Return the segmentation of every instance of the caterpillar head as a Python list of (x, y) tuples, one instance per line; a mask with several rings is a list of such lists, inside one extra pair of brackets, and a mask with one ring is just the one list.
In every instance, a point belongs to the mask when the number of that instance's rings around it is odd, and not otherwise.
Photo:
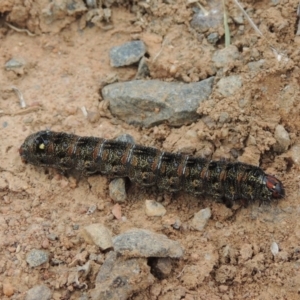
[(50, 135), (50, 131), (41, 131), (39, 132), (38, 132), (28, 136), (20, 147), (19, 152), (20, 155), (23, 163), (29, 163), (35, 165), (42, 166), (46, 166), (49, 164), (50, 160), (49, 158), (50, 156), (47, 150), (49, 143)]

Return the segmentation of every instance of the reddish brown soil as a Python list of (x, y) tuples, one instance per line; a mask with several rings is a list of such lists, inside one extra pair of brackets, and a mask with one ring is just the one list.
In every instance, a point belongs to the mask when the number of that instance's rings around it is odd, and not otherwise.
[[(96, 26), (90, 28), (82, 25), (82, 12), (79, 17), (63, 15), (61, 19), (49, 24), (39, 14), (49, 1), (31, 1), (5, 0), (0, 5), (2, 18), (20, 28), (28, 28), (35, 36), (9, 29), (3, 22), (0, 31), (0, 136), (1, 140), (0, 167), (0, 299), (8, 299), (7, 285), (14, 290), (11, 299), (23, 299), (26, 291), (35, 285), (45, 283), (54, 291), (53, 299), (79, 299), (82, 292), (66, 282), (75, 257), (85, 249), (90, 253), (99, 251), (79, 239), (77, 227), (97, 222), (104, 223), (115, 235), (132, 227), (143, 228), (165, 234), (181, 243), (185, 250), (184, 258), (174, 262), (172, 274), (166, 279), (156, 281), (154, 285), (131, 298), (134, 299), (299, 299), (300, 287), (300, 264), (299, 185), (300, 181), (299, 166), (293, 161), (289, 150), (281, 154), (273, 152), (275, 127), (281, 123), (289, 133), (292, 145), (299, 143), (299, 82), (300, 40), (295, 34), (297, 1), (289, 0), (275, 7), (267, 0), (246, 4), (256, 10), (254, 21), (258, 23), (268, 41), (284, 56), (278, 61), (264, 38), (259, 38), (245, 20), (245, 35), (235, 37), (232, 42), (240, 48), (244, 46), (243, 59), (249, 62), (256, 55), (255, 60), (266, 59), (265, 67), (258, 73), (252, 73), (247, 66), (240, 63), (224, 72), (220, 77), (238, 73), (244, 77), (243, 87), (233, 97), (223, 98), (215, 92), (199, 109), (198, 113), (217, 122), (221, 112), (227, 112), (231, 119), (227, 125), (210, 127), (202, 120), (181, 128), (169, 128), (166, 124), (150, 129), (142, 129), (131, 126), (111, 116), (99, 94), (100, 87), (116, 78), (120, 81), (135, 79), (136, 67), (112, 68), (109, 62), (109, 48), (136, 38), (142, 39), (148, 48), (151, 77), (166, 80), (196, 81), (211, 76), (207, 52), (201, 53), (198, 35), (188, 25), (193, 12), (184, 0), (168, 5), (162, 1), (157, 1), (140, 16), (138, 5), (135, 14), (123, 5), (111, 7), (113, 28), (107, 31)], [(114, 204), (108, 194), (108, 179), (100, 176), (81, 180), (77, 187), (72, 178), (65, 178), (55, 172), (22, 164), (17, 150), (29, 133), (48, 128), (83, 135), (114, 138), (123, 133), (131, 134), (139, 144), (149, 145), (172, 151), (184, 150), (203, 155), (211, 154), (216, 160), (222, 157), (231, 158), (231, 148), (237, 149), (239, 161), (259, 164), (263, 169), (281, 179), (286, 187), (286, 198), (276, 203), (260, 206), (256, 202), (246, 208), (236, 205), (232, 211), (210, 199), (199, 199), (183, 194), (177, 195), (172, 202), (164, 203), (168, 213), (163, 218), (148, 218), (144, 211), (145, 199), (155, 199), (155, 194), (131, 185), (127, 202), (121, 205), (126, 221), (115, 220), (111, 211)], [(29, 268), (25, 259), (27, 252), (34, 248), (48, 250), (54, 258), (66, 262), (65, 267), (48, 264), (37, 268)], [(212, 216), (203, 232), (190, 231), (185, 225), (198, 210), (209, 206), (212, 210)], [(22, 70), (6, 72), (4, 65), (11, 58), (22, 60), (26, 63)], [(18, 87), (28, 106), (21, 110), (18, 98), (11, 87)], [(182, 230), (177, 231), (170, 226), (177, 217), (183, 222)], [(270, 249), (272, 242), (278, 243), (279, 253), (274, 258)], [(52, 232), (60, 238), (52, 242), (47, 237)], [(93, 204), (98, 208), (92, 215), (86, 213)], [(87, 287), (92, 290), (95, 278), (91, 277)], [(84, 105), (90, 116), (85, 118), (81, 110)], [(234, 3), (229, 3), (229, 13), (235, 10)]]

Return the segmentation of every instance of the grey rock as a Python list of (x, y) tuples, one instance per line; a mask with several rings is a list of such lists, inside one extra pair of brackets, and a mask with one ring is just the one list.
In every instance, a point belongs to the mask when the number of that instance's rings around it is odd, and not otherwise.
[(198, 11), (194, 14), (190, 24), (192, 28), (201, 33), (204, 33), (209, 30), (213, 28), (218, 28), (223, 22), (223, 15), (219, 12), (220, 11), (216, 9), (214, 10), (210, 10), (209, 14), (207, 15), (202, 12), (203, 11)]
[(160, 279), (164, 279), (168, 277), (171, 273), (172, 269), (172, 260), (169, 258), (155, 258), (149, 263), (151, 267), (151, 272), (156, 278)]
[(180, 258), (183, 254), (183, 250), (179, 242), (168, 239), (165, 235), (155, 233), (148, 230), (140, 229), (133, 229), (128, 231), (113, 238), (113, 242), (115, 251), (122, 254), (126, 254), (127, 256), (142, 257), (165, 257)]
[(287, 85), (282, 89), (280, 91), (279, 99), (277, 100), (279, 105), (280, 110), (281, 110), (287, 114), (292, 113), (294, 108), (295, 103), (298, 103), (298, 89), (299, 89), (298, 85), (294, 83), (291, 83)]
[(262, 59), (254, 62), (250, 62), (247, 64), (249, 68), (249, 70), (253, 72), (257, 72), (261, 69), (263, 68), (265, 61), (266, 60)]
[(138, 68), (137, 75), (136, 73), (135, 79), (143, 79), (149, 76), (150, 76), (150, 71), (147, 63), (147, 59), (146, 57), (142, 57), (139, 63)]
[(217, 84), (217, 88), (216, 89), (219, 93), (225, 97), (231, 96), (242, 87), (242, 80), (241, 76), (237, 75), (234, 75), (222, 78), (221, 78)]
[(280, 2), (280, 0), (271, 0), (272, 4), (275, 6), (279, 4)]
[(211, 77), (202, 81), (188, 84), (172, 82), (164, 82), (157, 80), (139, 80), (108, 85), (102, 89), (103, 99), (109, 101), (112, 114), (130, 124), (134, 124), (148, 127), (160, 124), (166, 122), (173, 126), (180, 126), (194, 122), (199, 116), (196, 112), (201, 102), (207, 99), (211, 93), (214, 77)]
[(214, 45), (218, 42), (219, 38), (219, 34), (216, 32), (209, 34), (207, 38), (208, 42)]
[(97, 0), (86, 0), (86, 3), (89, 8), (96, 8), (97, 6)]
[(227, 47), (220, 50), (215, 51), (212, 57), (212, 60), (217, 68), (221, 68), (226, 67), (230, 65), (234, 66), (236, 63), (236, 61), (241, 59), (241, 56), (239, 52), (237, 47), (233, 45), (231, 45)]
[(164, 206), (158, 202), (157, 202), (153, 200), (146, 200), (145, 203), (145, 211), (146, 215), (151, 217), (156, 216), (163, 216), (166, 214), (166, 210)]
[(236, 24), (240, 25), (244, 24), (244, 20), (243, 15), (236, 15), (238, 16), (234, 16), (233, 19)]
[(33, 249), (27, 255), (26, 260), (30, 267), (36, 267), (41, 265), (49, 261), (49, 253), (43, 250)]
[(226, 112), (221, 112), (220, 114), (219, 121), (222, 125), (223, 124), (229, 121), (230, 121), (230, 117), (228, 113)]
[(209, 116), (206, 116), (202, 117), (202, 120), (209, 129), (214, 129), (216, 126), (216, 122)]
[(181, 228), (182, 224), (182, 221), (181, 223), (180, 219), (177, 218), (172, 226), (174, 229), (179, 230)]
[[(125, 260), (121, 257), (118, 257), (117, 252), (110, 252), (100, 269), (96, 279), (96, 288), (90, 292), (90, 298), (93, 300), (100, 300), (104, 299), (109, 300), (125, 300), (130, 298), (136, 292), (147, 289), (150, 285), (154, 283), (154, 277), (151, 275), (149, 266), (147, 264), (147, 260), (143, 258), (134, 258)], [(138, 282), (138, 284), (134, 283)]]
[(116, 202), (121, 203), (126, 201), (127, 196), (125, 186), (125, 179), (123, 178), (116, 178), (112, 180), (109, 185), (109, 194), (111, 198), (112, 199)]
[(135, 144), (134, 138), (131, 135), (127, 134), (123, 134), (119, 136), (114, 140), (125, 142), (128, 143)]
[(24, 65), (25, 64), (24, 61), (18, 60), (14, 58), (11, 59), (5, 63), (5, 69), (8, 70), (20, 68), (22, 68)]
[(50, 300), (52, 297), (52, 291), (45, 285), (37, 285), (28, 290), (26, 294), (25, 300)]
[(277, 142), (274, 146), (274, 150), (277, 152), (281, 153), (286, 151), (288, 148), (291, 142), (290, 138), (288, 133), (282, 125), (277, 125), (275, 129), (275, 131), (274, 136)]
[(244, 34), (245, 28), (245, 26), (244, 25), (240, 25), (238, 28), (238, 30), (237, 34), (240, 35)]
[(145, 44), (141, 41), (132, 41), (126, 43), (122, 45), (111, 48), (110, 53), (110, 63), (112, 67), (118, 67), (127, 66), (133, 64), (137, 62), (143, 57), (146, 52), (146, 48)]
[(79, 300), (89, 300), (89, 298), (87, 294), (85, 293), (81, 295), (80, 296), (78, 299)]
[(58, 236), (54, 233), (51, 233), (47, 235), (47, 238), (52, 241), (58, 240)]
[(99, 247), (102, 251), (104, 251), (113, 247), (113, 244), (111, 234), (107, 227), (100, 223), (94, 223), (96, 224), (91, 224), (87, 226), (85, 226), (82, 232), (83, 237), (86, 241), (94, 244)]
[(191, 221), (191, 225), (192, 229), (200, 231), (202, 231), (205, 227), (207, 223), (211, 216), (211, 209), (209, 208), (205, 208), (194, 214), (194, 216), (192, 220)]

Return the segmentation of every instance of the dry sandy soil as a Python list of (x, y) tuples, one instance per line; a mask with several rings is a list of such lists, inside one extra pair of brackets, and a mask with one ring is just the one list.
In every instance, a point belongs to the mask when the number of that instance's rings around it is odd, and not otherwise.
[[(245, 19), (243, 26), (231, 21), (232, 44), (238, 48), (242, 59), (217, 71), (211, 68), (211, 56), (215, 50), (224, 49), (224, 38), (219, 39), (216, 45), (209, 44), (206, 38), (209, 32), (199, 33), (189, 25), (196, 5), (182, 1), (152, 1), (146, 2), (104, 1), (103, 8), (110, 8), (111, 16), (106, 19), (100, 14), (93, 20), (87, 15), (91, 9), (82, 1), (36, 1), (2, 0), (0, 4), (1, 21), (0, 34), (0, 162), (0, 295), (1, 299), (24, 299), (26, 292), (35, 285), (46, 284), (53, 292), (52, 299), (77, 299), (94, 288), (95, 275), (86, 279), (87, 289), (83, 290), (65, 280), (74, 265), (74, 259), (84, 250), (105, 257), (97, 248), (87, 244), (78, 237), (78, 228), (97, 222), (103, 223), (116, 235), (130, 228), (144, 228), (167, 235), (171, 239), (179, 241), (185, 250), (184, 258), (173, 261), (172, 273), (164, 280), (156, 279), (152, 286), (133, 295), (130, 299), (299, 299), (300, 290), (299, 163), (300, 140), (299, 91), (300, 39), (297, 35), (297, 0), (261, 1), (248, 1), (244, 4), (265, 37), (259, 37)], [(195, 154), (205, 151), (215, 159), (225, 158), (259, 165), (268, 173), (281, 179), (286, 189), (286, 197), (278, 202), (261, 205), (254, 203), (245, 208), (238, 203), (231, 209), (208, 198), (200, 199), (181, 193), (170, 202), (162, 202), (168, 211), (164, 217), (146, 217), (144, 208), (146, 199), (155, 199), (155, 193), (133, 186), (129, 188), (127, 201), (121, 205), (123, 220), (117, 220), (112, 213), (113, 203), (108, 194), (109, 179), (99, 176), (84, 179), (76, 186), (73, 179), (64, 177), (54, 171), (22, 164), (18, 150), (24, 139), (33, 132), (46, 129), (114, 139), (124, 132), (132, 135), (137, 143), (173, 151), (187, 150)], [(134, 39), (142, 39), (147, 47), (150, 78), (171, 81), (194, 82), (216, 74), (216, 83), (224, 76), (238, 74), (243, 77), (243, 86), (232, 96), (226, 98), (214, 90), (211, 96), (199, 109), (199, 120), (191, 125), (173, 129), (166, 124), (147, 129), (134, 127), (110, 115), (99, 91), (104, 85), (113, 81), (133, 80), (137, 70), (136, 66), (117, 68), (110, 67), (109, 48)], [(51, 263), (31, 269), (26, 262), (26, 255), (33, 248), (47, 250), (53, 258), (64, 262), (64, 267)], [(204, 231), (192, 231), (185, 225), (200, 209), (211, 207), (212, 215)], [(275, 128), (279, 124), (284, 127), (291, 140), (287, 150), (276, 146)], [(11, 70), (5, 70), (5, 63), (13, 58), (24, 63), (23, 67)], [(21, 109), (18, 97), (11, 87), (15, 87), (23, 94), (27, 107)], [(265, 59), (263, 67), (251, 71), (247, 63)], [(228, 16), (240, 14), (234, 3), (228, 3)], [(179, 231), (169, 225), (177, 218), (183, 223)], [(278, 244), (279, 252), (274, 256), (271, 251), (272, 242)], [(229, 117), (225, 123), (218, 122), (225, 111)], [(224, 32), (222, 23), (216, 30), (221, 38)], [(98, 208), (91, 214), (86, 213), (94, 204)], [(88, 113), (88, 118), (81, 112), (84, 105)], [(8, 24), (27, 30), (27, 32), (14, 29)], [(52, 240), (48, 238), (54, 234), (59, 238)], [(214, 259), (212, 264), (207, 258), (208, 254)], [(88, 258), (83, 258), (78, 264), (84, 264)]]

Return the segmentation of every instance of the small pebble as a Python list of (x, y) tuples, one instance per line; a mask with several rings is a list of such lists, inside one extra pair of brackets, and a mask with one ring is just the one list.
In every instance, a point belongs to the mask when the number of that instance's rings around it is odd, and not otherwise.
[(3, 283), (3, 294), (6, 296), (11, 297), (14, 293), (14, 289), (11, 283), (7, 282), (5, 283)]
[(194, 216), (191, 222), (191, 225), (192, 229), (200, 231), (202, 231), (205, 227), (207, 223), (211, 216), (211, 209), (209, 208), (205, 208), (194, 214)]
[(233, 45), (228, 46), (230, 47), (226, 47), (220, 50), (215, 51), (212, 57), (212, 60), (217, 68), (221, 68), (228, 67), (231, 65), (233, 66), (237, 63), (235, 62), (241, 59), (241, 55), (237, 47)]
[(25, 300), (50, 300), (52, 296), (52, 291), (45, 285), (36, 285), (27, 291), (26, 295)]
[(49, 253), (43, 250), (33, 249), (27, 255), (26, 260), (30, 267), (36, 267), (41, 265), (49, 261)]
[(151, 217), (156, 216), (163, 216), (166, 214), (166, 210), (164, 206), (161, 204), (153, 200), (146, 200), (145, 203), (145, 211), (146, 215)]
[(124, 142), (132, 144), (135, 144), (135, 140), (134, 139), (131, 135), (127, 134), (123, 134), (119, 136), (115, 139), (115, 140)]
[(172, 262), (170, 258), (156, 258), (151, 262), (150, 263), (151, 269), (151, 273), (156, 277), (161, 280), (167, 278), (170, 274), (172, 270)]
[(174, 229), (179, 230), (182, 224), (180, 220), (181, 219), (176, 219), (173, 225), (172, 225)]
[(119, 204), (115, 204), (112, 209), (112, 213), (118, 221), (119, 220), (122, 218), (121, 206)]
[(109, 194), (111, 198), (112, 199), (117, 202), (121, 203), (126, 201), (127, 196), (125, 186), (125, 179), (123, 178), (116, 178), (111, 181), (109, 185)]
[(110, 63), (112, 67), (119, 67), (131, 65), (138, 62), (144, 55), (146, 52), (146, 48), (145, 44), (141, 41), (132, 41), (126, 43), (122, 45), (111, 48), (110, 53)]
[(233, 18), (234, 22), (238, 24), (239, 25), (245, 24), (244, 23), (244, 19), (242, 13), (241, 15), (235, 16)]
[(98, 223), (94, 223), (84, 227), (83, 232), (82, 230), (83, 237), (86, 241), (92, 243), (96, 245), (103, 251), (112, 248), (113, 245), (112, 240), (111, 234), (107, 227), (106, 227), (102, 224)]
[(209, 34), (207, 38), (208, 42), (214, 45), (218, 42), (219, 38), (219, 34), (216, 32)]
[(49, 241), (46, 237), (46, 239), (44, 239), (42, 243), (42, 247), (45, 249), (49, 248)]
[(193, 28), (200, 33), (204, 33), (209, 30), (213, 28), (217, 29), (222, 24), (223, 20), (223, 16), (218, 9), (212, 10), (207, 14), (202, 12), (203, 11), (196, 9), (192, 19), (190, 23), (191, 27)]
[(237, 75), (234, 75), (230, 76), (221, 78), (217, 84), (217, 90), (222, 96), (227, 97), (231, 96), (237, 92), (242, 86), (242, 80), (241, 76)]
[(272, 256), (276, 256), (278, 254), (279, 250), (278, 244), (276, 242), (272, 242), (270, 249), (272, 254), (274, 255)]
[(300, 144), (296, 144), (292, 146), (289, 152), (294, 163), (298, 165), (300, 165)]
[(277, 125), (275, 129), (275, 131), (274, 136), (277, 142), (274, 146), (274, 150), (277, 152), (281, 153), (286, 151), (291, 143), (290, 138), (288, 133), (282, 125)]
[(12, 58), (12, 59), (6, 62), (5, 65), (5, 69), (8, 70), (14, 69), (21, 68), (24, 66), (24, 62), (21, 61), (14, 58)]
[(252, 62), (250, 62), (247, 64), (250, 70), (250, 71), (255, 72), (259, 72), (260, 70), (261, 69), (262, 69), (265, 63), (265, 60), (263, 59), (260, 60)]
[(88, 208), (87, 215), (93, 214), (96, 210), (97, 208), (97, 205), (96, 204), (93, 204)]

